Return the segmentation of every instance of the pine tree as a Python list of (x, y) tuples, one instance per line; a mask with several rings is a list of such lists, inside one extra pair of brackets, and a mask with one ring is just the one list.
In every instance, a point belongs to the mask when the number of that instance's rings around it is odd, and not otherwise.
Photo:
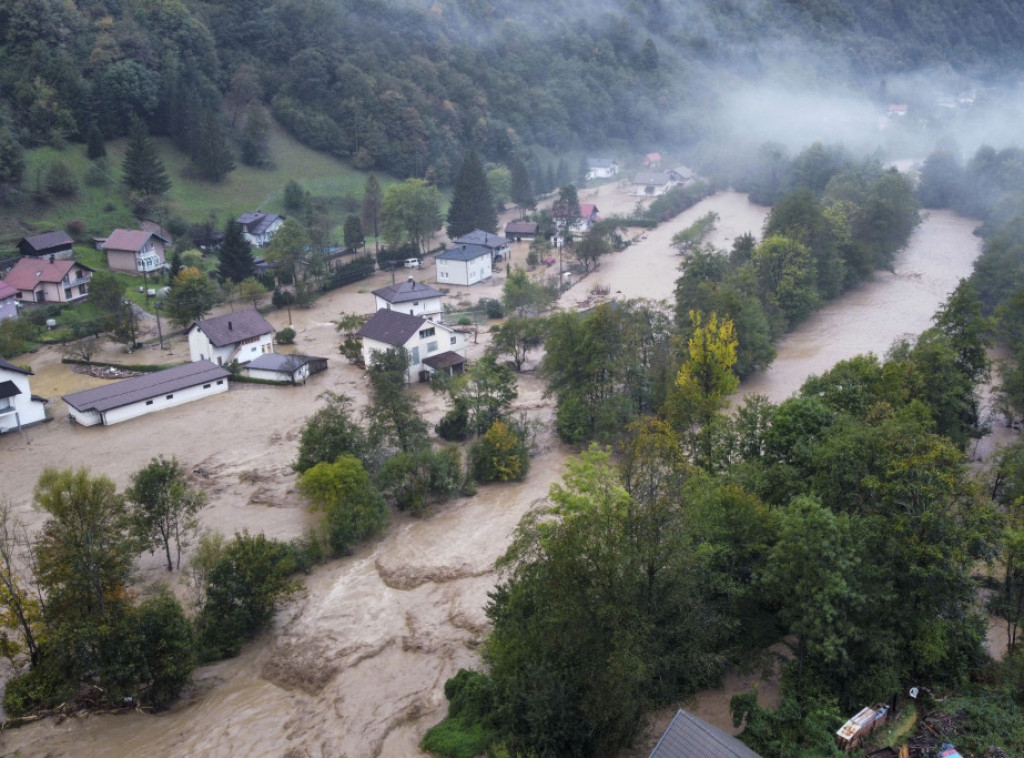
[(128, 144), (122, 165), (124, 183), (127, 188), (144, 196), (158, 195), (166, 192), (170, 189), (171, 183), (164, 166), (149, 138), (148, 130), (142, 120), (135, 120), (132, 125)]
[(521, 218), (525, 209), (532, 209), (536, 205), (528, 171), (524, 163), (517, 158), (511, 165), (511, 199), (519, 208)]
[(202, 120), (202, 127), (192, 148), (190, 157), (195, 171), (201, 178), (211, 181), (220, 181), (236, 167), (225, 128), (218, 111), (207, 110)]
[(362, 230), (366, 233), (372, 230), (375, 241), (375, 253), (379, 251), (379, 230), (383, 200), (382, 190), (375, 176), (371, 173), (367, 178), (365, 185), (361, 216)]
[(220, 247), (218, 273), (223, 281), (232, 281), (238, 283), (255, 275), (255, 264), (250, 243), (244, 238), (241, 225), (232, 219), (227, 226), (224, 239)]
[(448, 212), (446, 230), (449, 238), (453, 240), (478, 229), (494, 234), (497, 229), (497, 218), (483, 166), (475, 151), (470, 151), (461, 164), (454, 184), (452, 197)]
[(96, 123), (92, 122), (89, 127), (87, 138), (87, 157), (91, 160), (95, 160), (106, 156), (106, 150), (103, 135)]

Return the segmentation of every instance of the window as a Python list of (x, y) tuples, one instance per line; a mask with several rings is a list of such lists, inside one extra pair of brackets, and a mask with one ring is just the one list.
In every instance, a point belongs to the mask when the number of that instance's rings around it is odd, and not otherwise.
[(450, 344), (454, 346), (457, 342), (457, 340), (456, 336), (451, 336), (450, 340)]
[(70, 287), (65, 287), (64, 290), (64, 297), (66, 300), (70, 300), (72, 296), (72, 291)]
[(173, 393), (165, 396), (165, 399), (169, 400), (174, 398), (172, 397), (174, 397)]
[(436, 352), (438, 348), (438, 341), (432, 341), (427, 344), (427, 352), (430, 353)]
[(209, 383), (203, 385), (203, 389), (207, 389), (211, 388), (212, 385)]
[(419, 335), (420, 339), (425, 339), (431, 337), (435, 335), (435, 327), (430, 327), (419, 331)]
[(410, 352), (410, 365), (416, 365), (420, 363), (419, 351), (419, 347), (413, 347)]
[(419, 306), (421, 304), (417, 301), (414, 301), (413, 305), (415, 306)]
[(216, 384), (219, 386), (220, 385), (222, 385), (224, 380), (222, 378), (221, 380), (217, 380)]
[(147, 400), (144, 404), (148, 406), (153, 404), (153, 400)]

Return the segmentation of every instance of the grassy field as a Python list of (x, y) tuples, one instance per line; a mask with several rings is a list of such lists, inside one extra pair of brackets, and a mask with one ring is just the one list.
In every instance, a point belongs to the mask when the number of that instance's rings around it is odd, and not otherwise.
[[(269, 154), (274, 166), (261, 169), (239, 165), (220, 184), (189, 179), (187, 158), (166, 139), (154, 140), (172, 181), (172, 188), (160, 213), (150, 214), (165, 224), (171, 217), (190, 224), (212, 219), (219, 229), (229, 218), (257, 208), (270, 212), (283, 213), (283, 190), (288, 181), (295, 180), (315, 198), (337, 212), (340, 219), (334, 233), (339, 235), (346, 208), (360, 203), (367, 173), (353, 170), (348, 164), (304, 147), (275, 126), (269, 141)], [(77, 219), (84, 223), (86, 235), (104, 237), (115, 227), (133, 228), (137, 226), (120, 184), (122, 159), (127, 140), (107, 142), (105, 184), (86, 183), (90, 168), (83, 144), (70, 144), (62, 149), (40, 148), (26, 152), (26, 172), (21, 188), (24, 194), (9, 205), (0, 205), (0, 251), (11, 251), (18, 240), (23, 236), (66, 227), (68, 222)], [(67, 198), (32, 199), (45, 193), (47, 171), (54, 161), (62, 161), (69, 166), (77, 180), (79, 188), (75, 196)], [(391, 177), (377, 176), (384, 188), (394, 181)]]

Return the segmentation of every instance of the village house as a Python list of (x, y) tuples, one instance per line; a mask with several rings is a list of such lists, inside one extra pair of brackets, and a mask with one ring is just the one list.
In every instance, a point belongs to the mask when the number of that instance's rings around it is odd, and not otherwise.
[(757, 754), (738, 739), (680, 708), (649, 757), (650, 758), (735, 758), (760, 758)]
[(45, 406), (48, 401), (31, 393), (28, 376), (32, 375), (31, 371), (0, 359), (0, 434), (42, 422), (46, 419)]
[(392, 310), (432, 319), (439, 320), (443, 311), (442, 300), (442, 293), (426, 284), (417, 282), (410, 276), (406, 281), (376, 289), (372, 293), (375, 299), (375, 310)]
[(527, 239), (533, 239), (538, 234), (538, 224), (534, 222), (518, 220), (518, 221), (509, 221), (504, 230), (506, 238), (518, 242)]
[(618, 171), (618, 165), (614, 159), (602, 158), (588, 158), (587, 163), (588, 169), (585, 177), (587, 181), (598, 179), (611, 178), (617, 175)]
[(230, 371), (214, 365), (209, 361), (199, 361), (145, 374), (91, 389), (63, 396), (62, 400), (68, 405), (70, 419), (84, 426), (110, 425), (228, 391)]
[(662, 155), (656, 151), (645, 155), (642, 164), (644, 168), (656, 168), (660, 163), (662, 159)]
[(661, 172), (638, 172), (632, 179), (632, 186), (630, 194), (634, 196), (651, 197), (659, 196), (665, 193), (673, 184), (668, 174)]
[(0, 281), (0, 321), (18, 317), (18, 305), (17, 307), (18, 292), (12, 287), (4, 281)]
[(438, 283), (468, 286), (490, 278), (492, 274), (492, 252), (490, 248), (479, 245), (467, 244), (460, 244), (439, 254), (435, 259), (436, 277)]
[(697, 174), (690, 168), (686, 166), (679, 166), (675, 168), (667, 170), (666, 173), (672, 183), (686, 187), (697, 181)]
[(261, 355), (245, 365), (246, 372), (249, 377), (282, 383), (297, 384), (304, 384), (309, 377), (327, 370), (327, 358), (294, 354), (269, 353)]
[(73, 260), (73, 240), (65, 231), (53, 231), (24, 238), (20, 240), (17, 246), (19, 253), (23, 256), (38, 258), (48, 258), (52, 256), (55, 260)]
[(258, 211), (244, 213), (236, 219), (242, 228), (244, 238), (253, 245), (257, 247), (264, 247), (268, 245), (273, 234), (283, 225), (285, 217), (275, 214), (269, 214)]
[(362, 353), (365, 366), (371, 366), (374, 352), (385, 352), (390, 349), (403, 348), (410, 359), (405, 382), (428, 381), (432, 373), (455, 374), (464, 371), (466, 347), (463, 336), (452, 329), (432, 320), (395, 311), (379, 310), (355, 335), (362, 338)]
[(88, 288), (94, 269), (71, 260), (43, 259), (22, 257), (12, 268), (4, 278), (4, 282), (17, 291), (17, 299), (24, 303), (66, 303), (75, 302), (86, 297), (88, 293)]
[(477, 229), (453, 241), (455, 245), (477, 245), (490, 249), (492, 256), (492, 263), (506, 259), (510, 251), (510, 240), (504, 237)]
[(154, 272), (166, 266), (166, 246), (170, 243), (165, 237), (154, 232), (138, 230), (115, 229), (100, 247), (106, 254), (108, 264), (111, 270), (132, 273)]
[(579, 236), (586, 234), (599, 219), (599, 211), (596, 205), (587, 203), (581, 203), (579, 207), (580, 209), (580, 217), (572, 226), (572, 231), (574, 235)]
[(259, 356), (273, 352), (273, 335), (275, 330), (254, 307), (195, 322), (189, 328), (188, 333), (191, 361), (209, 360), (219, 366), (228, 366), (235, 360), (244, 365)]

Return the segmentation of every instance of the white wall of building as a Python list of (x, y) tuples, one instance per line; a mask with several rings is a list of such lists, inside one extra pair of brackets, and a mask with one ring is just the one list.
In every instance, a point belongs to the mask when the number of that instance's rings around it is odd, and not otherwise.
[(256, 358), (261, 354), (273, 352), (273, 334), (262, 335), (251, 342), (243, 344), (234, 343), (221, 347), (214, 346), (204, 332), (193, 326), (188, 334), (191, 361), (209, 360), (216, 365), (227, 366), (235, 359), (240, 363), (246, 363)]
[(490, 278), (492, 273), (491, 258), (489, 253), (468, 261), (436, 258), (437, 280), (439, 284), (452, 284), (468, 286)]
[(40, 422), (46, 418), (44, 403), (32, 400), (29, 378), (28, 374), (0, 369), (0, 381), (12, 380), (21, 393), (10, 398), (0, 399), (0, 433), (17, 429), (19, 420), (22, 427)]
[(427, 318), (432, 318), (441, 314), (443, 310), (440, 297), (435, 297), (393, 304), (375, 294), (375, 310), (390, 310), (411, 315)]
[(230, 386), (226, 377), (202, 384), (176, 391), (147, 400), (112, 409), (101, 414), (96, 412), (79, 412), (69, 406), (69, 413), (74, 420), (85, 427), (102, 423), (108, 426), (162, 410), (198, 400), (208, 396), (227, 392)]
[[(428, 321), (424, 323), (418, 334), (412, 336), (403, 346), (409, 355), (410, 362), (406, 377), (407, 383), (419, 382), (419, 373), (425, 369), (423, 361), (431, 356), (448, 351), (455, 352), (465, 357), (466, 341), (462, 334), (449, 329), (437, 323)], [(362, 349), (365, 365), (370, 366), (374, 352), (385, 352), (394, 346), (364, 337)]]

